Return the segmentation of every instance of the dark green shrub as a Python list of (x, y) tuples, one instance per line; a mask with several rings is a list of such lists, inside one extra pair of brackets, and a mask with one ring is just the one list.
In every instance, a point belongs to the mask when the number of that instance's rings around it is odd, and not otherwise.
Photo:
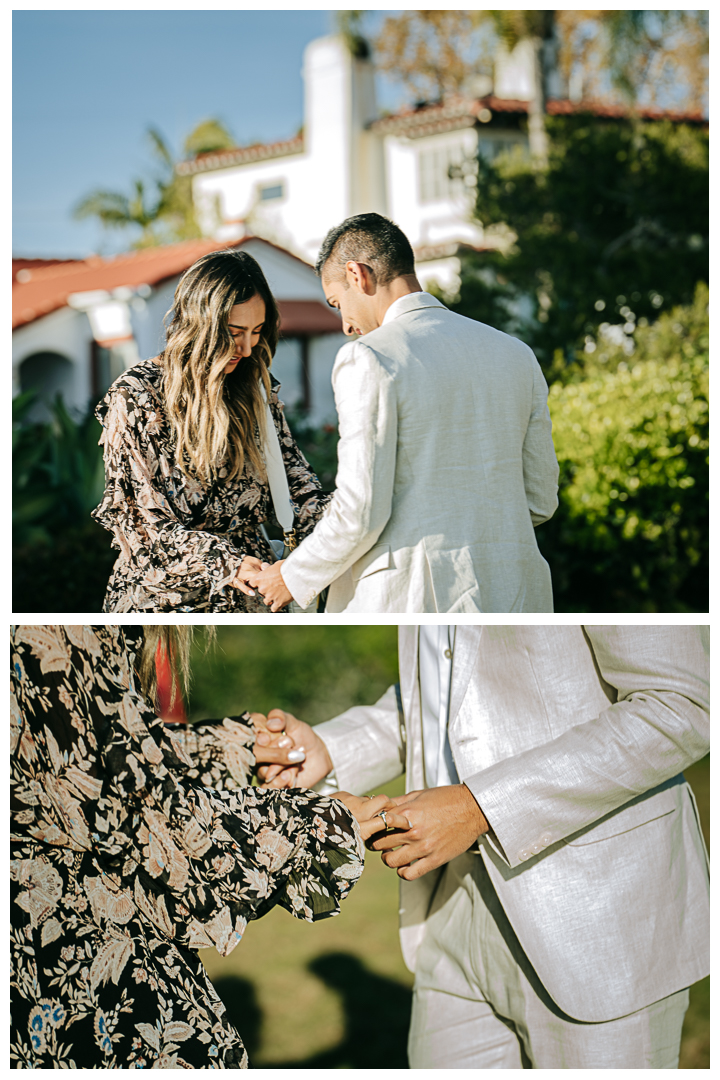
[(551, 386), (549, 400), (555, 445), (561, 468), (560, 506), (554, 518), (538, 530), (538, 542), (552, 569), (557, 611), (708, 611), (708, 295), (705, 286), (698, 286), (693, 306), (675, 308), (651, 326), (636, 330), (634, 353), (628, 357), (621, 347), (605, 345), (598, 361), (593, 356), (564, 383)]
[(26, 417), (33, 400), (33, 394), (24, 394), (13, 402), (13, 610), (17, 612), (100, 612), (107, 581), (116, 556), (111, 549), (109, 534), (90, 519), (90, 512), (100, 501), (104, 483), (102, 451), (98, 444), (101, 428), (91, 412), (81, 419), (73, 418), (59, 397), (53, 405), (51, 422), (45, 424), (27, 423)]

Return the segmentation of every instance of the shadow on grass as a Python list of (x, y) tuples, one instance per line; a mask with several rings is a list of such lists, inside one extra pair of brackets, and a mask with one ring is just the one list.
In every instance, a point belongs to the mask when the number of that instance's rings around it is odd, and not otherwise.
[(340, 1068), (363, 1069), (408, 1069), (406, 1047), (410, 1018), (412, 992), (402, 984), (369, 971), (361, 961), (349, 953), (335, 952), (318, 958), (309, 965), (309, 970), (339, 996), (343, 1005), (345, 1031), (343, 1039), (335, 1047), (300, 1061), (273, 1061), (265, 1066), (252, 1060), (259, 1047), (262, 1016), (252, 984), (237, 976), (225, 976), (213, 984), (227, 1008), (228, 1019), (236, 1026), (248, 1051), (251, 1068), (296, 1069), (327, 1069)]
[(250, 981), (234, 975), (228, 975), (213, 980), (213, 986), (226, 1008), (226, 1017), (239, 1033), (243, 1041), (252, 1065), (253, 1056), (259, 1049), (262, 1020), (262, 1011), (258, 1003), (254, 986)]

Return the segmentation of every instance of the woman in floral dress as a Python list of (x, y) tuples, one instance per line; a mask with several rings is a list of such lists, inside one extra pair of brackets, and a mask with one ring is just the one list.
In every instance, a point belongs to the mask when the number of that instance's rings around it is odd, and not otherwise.
[(273, 513), (261, 445), (268, 401), (282, 452), (294, 511), (297, 542), (313, 529), (329, 501), (291, 435), (269, 369), (278, 341), (279, 311), (260, 267), (248, 253), (225, 250), (204, 256), (183, 275), (177, 288), (165, 348), (159, 357), (136, 364), (115, 381), (95, 412), (102, 425), (106, 483), (103, 499), (92, 516), (113, 534), (113, 546), (120, 550), (107, 590), (104, 612), (268, 612), (268, 608), (247, 584), (247, 575), (274, 556), (259, 528)]
[[(253, 735), (248, 714), (198, 725), (179, 734), (166, 730), (136, 685), (138, 656), (144, 648), (154, 650), (157, 638), (144, 643), (142, 627), (12, 627), (11, 812), (11, 1065), (17, 1068), (247, 1068), (244, 1046), (207, 978), (195, 950), (213, 947), (225, 956), (239, 943), (247, 923), (279, 904), (308, 922), (333, 915), (363, 869), (362, 840), (386, 827), (377, 814), (390, 800), (322, 797), (310, 791), (271, 791), (248, 786)], [(387, 823), (408, 826), (402, 817), (387, 809)]]

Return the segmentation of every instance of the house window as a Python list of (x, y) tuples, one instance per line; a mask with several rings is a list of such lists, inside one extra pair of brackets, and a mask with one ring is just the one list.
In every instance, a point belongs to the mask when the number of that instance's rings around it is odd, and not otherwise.
[(520, 146), (526, 150), (526, 144), (524, 140), (503, 138), (495, 139), (481, 136), (478, 140), (478, 155), (486, 161), (490, 162), (494, 161), (497, 156), (502, 153)]
[(449, 173), (450, 167), (462, 164), (464, 157), (464, 150), (462, 143), (430, 149), (419, 151), (419, 181), (421, 202), (428, 202), (452, 197), (462, 192), (464, 186), (461, 177), (450, 177)]
[(261, 186), (259, 190), (259, 197), (261, 201), (268, 201), (282, 198), (284, 194), (284, 185), (281, 181), (273, 184)]

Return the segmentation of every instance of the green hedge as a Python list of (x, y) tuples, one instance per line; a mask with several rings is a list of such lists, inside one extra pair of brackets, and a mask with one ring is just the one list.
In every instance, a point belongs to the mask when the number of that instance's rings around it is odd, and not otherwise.
[(708, 296), (706, 286), (697, 286), (694, 304), (665, 313), (654, 325), (636, 329), (634, 354), (600, 340), (586, 361), (566, 382), (551, 385), (549, 400), (556, 449), (561, 469), (560, 507), (554, 518), (538, 530), (539, 545), (552, 567), (557, 611), (633, 611), (662, 612), (707, 611), (708, 539)]

